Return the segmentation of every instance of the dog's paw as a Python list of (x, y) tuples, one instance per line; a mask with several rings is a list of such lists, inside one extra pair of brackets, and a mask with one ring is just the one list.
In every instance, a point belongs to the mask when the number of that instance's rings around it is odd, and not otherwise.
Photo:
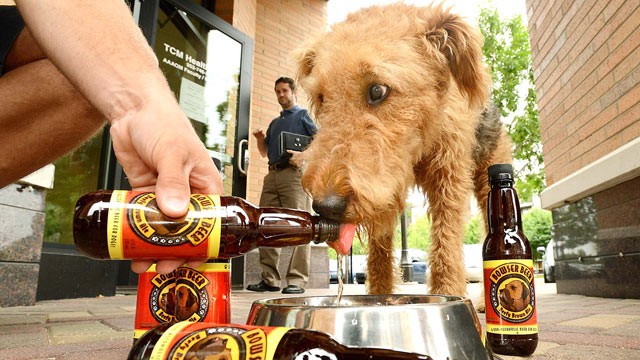
[(480, 301), (482, 302), (476, 302), (475, 309), (478, 313), (485, 313), (486, 309), (486, 307), (484, 301)]

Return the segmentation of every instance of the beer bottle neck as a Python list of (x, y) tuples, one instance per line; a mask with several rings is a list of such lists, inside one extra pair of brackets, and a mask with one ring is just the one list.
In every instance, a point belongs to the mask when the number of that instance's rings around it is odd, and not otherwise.
[(514, 231), (518, 232), (522, 231), (522, 227), (521, 212), (517, 192), (512, 186), (512, 181), (498, 181), (492, 182), (488, 200), (488, 210), (489, 233), (502, 232), (506, 230)]
[(264, 208), (259, 210), (260, 214), (258, 218), (257, 229), (261, 236), (262, 240), (260, 246), (275, 246), (281, 241), (288, 242), (288, 245), (298, 245), (308, 243), (312, 241), (318, 243), (337, 240), (339, 232), (339, 224), (301, 210), (273, 208)]

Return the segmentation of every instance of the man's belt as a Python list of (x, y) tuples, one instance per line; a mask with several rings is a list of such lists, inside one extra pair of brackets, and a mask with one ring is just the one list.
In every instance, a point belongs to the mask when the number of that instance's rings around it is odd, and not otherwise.
[(274, 163), (276, 164), (269, 164), (268, 167), (270, 171), (273, 170), (282, 170), (293, 166), (289, 163), (284, 164), (278, 163)]

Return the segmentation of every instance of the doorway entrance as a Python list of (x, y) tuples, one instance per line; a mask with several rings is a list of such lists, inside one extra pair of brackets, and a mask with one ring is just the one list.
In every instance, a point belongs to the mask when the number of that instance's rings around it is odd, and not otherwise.
[[(246, 167), (253, 40), (207, 10), (201, 2), (182, 0), (138, 0), (129, 2), (135, 19), (158, 57), (159, 64), (171, 88), (222, 175), (224, 194), (245, 197), (246, 187)], [(130, 261), (96, 261), (80, 256), (73, 245), (70, 215), (76, 200), (84, 193), (98, 189), (130, 189), (127, 179), (113, 153), (108, 128), (103, 133), (56, 163), (56, 178), (53, 189), (47, 194), (45, 232), (36, 300), (115, 295), (116, 286), (131, 286), (137, 284), (137, 275), (130, 271)], [(244, 268), (242, 258), (232, 260), (232, 284), (242, 284)]]

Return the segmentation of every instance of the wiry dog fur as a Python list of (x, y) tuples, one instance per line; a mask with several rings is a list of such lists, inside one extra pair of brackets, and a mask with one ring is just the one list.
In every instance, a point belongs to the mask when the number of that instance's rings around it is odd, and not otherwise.
[(432, 225), (429, 255), (431, 293), (464, 295), (466, 287), (462, 248), (462, 242), (470, 196), (474, 192), (484, 210), (488, 191), (487, 168), (490, 164), (511, 162), (511, 145), (494, 108), (486, 113), (491, 79), (482, 61), (480, 33), (456, 15), (441, 6), (418, 7), (402, 4), (368, 7), (349, 16), (345, 22), (334, 25), (330, 32), (304, 45), (294, 56), (298, 69), (298, 79), (308, 95), (319, 130), (306, 154), (307, 164), (302, 183), (313, 196), (315, 210), (327, 217), (358, 224), (368, 233), (368, 288), (370, 293), (392, 293), (398, 265), (394, 264), (392, 240), (399, 212), (403, 210), (408, 191), (416, 184), (427, 196)]

